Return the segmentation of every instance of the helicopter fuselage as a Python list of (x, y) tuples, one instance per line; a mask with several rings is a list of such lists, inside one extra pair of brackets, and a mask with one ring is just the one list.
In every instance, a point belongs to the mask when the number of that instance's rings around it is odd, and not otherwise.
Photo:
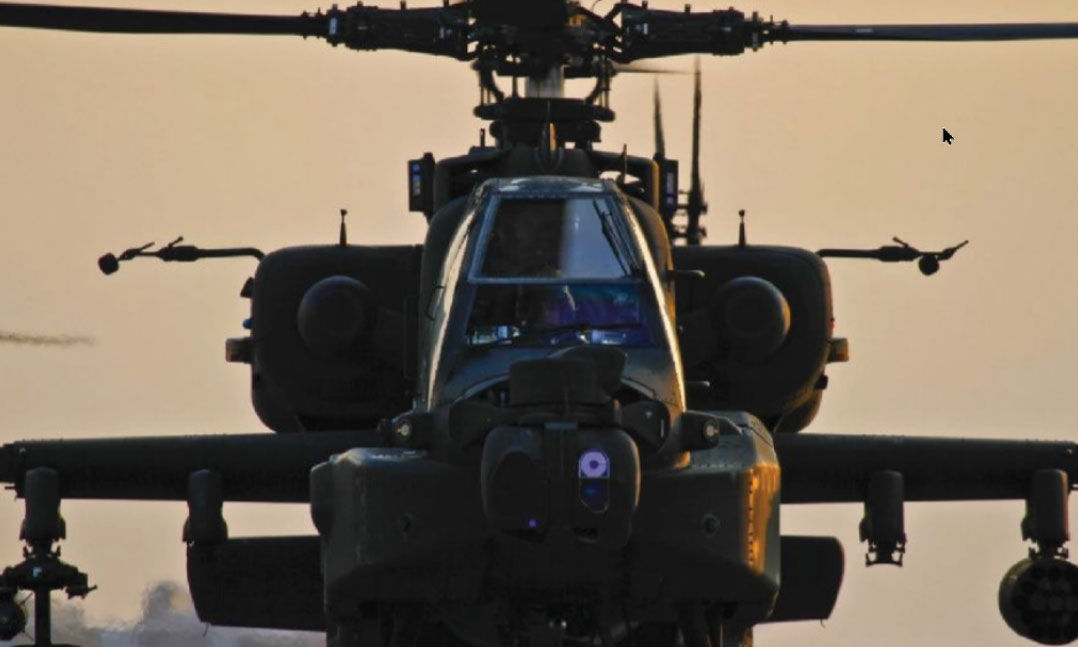
[(780, 474), (772, 433), (807, 426), (819, 403), (830, 344), (830, 297), (824, 263), (806, 250), (765, 246), (673, 247), (659, 206), (673, 189), (661, 183), (660, 161), (555, 145), (551, 142), (475, 149), (463, 157), (413, 162), (410, 189), (431, 223), (423, 246), (379, 248), (344, 244), (284, 249), (265, 256), (253, 280), (250, 352), (254, 406), (265, 423), (279, 433), (379, 428), (380, 439), (339, 453), (312, 471), (310, 504), (320, 538), (327, 620), (344, 637), (379, 604), (420, 605), (461, 636), (491, 635), (511, 617), (519, 635), (566, 619), (568, 636), (655, 621), (664, 627), (692, 626), (746, 628), (767, 618), (779, 601), (780, 547), (797, 563), (824, 560), (831, 587), (816, 588), (824, 614), (837, 593), (838, 549), (779, 537)]
[[(535, 632), (567, 617), (565, 631), (584, 639), (597, 628), (632, 619), (674, 620), (688, 599), (746, 628), (767, 617), (779, 587), (778, 515), (779, 473), (771, 437), (764, 425), (747, 413), (687, 411), (668, 248), (659, 214), (640, 201), (632, 202), (609, 180), (548, 176), (489, 180), (435, 214), (425, 250), (446, 249), (439, 272), (425, 272), (421, 287), (420, 344), (415, 406), (389, 423), (394, 448), (355, 448), (314, 469), (311, 508), (322, 538), (327, 607), (330, 617), (346, 625), (364, 605), (388, 601), (440, 606), (447, 626), (461, 636), (496, 633), (498, 618), (515, 617)], [(468, 613), (453, 613), (450, 605), (465, 605)]]

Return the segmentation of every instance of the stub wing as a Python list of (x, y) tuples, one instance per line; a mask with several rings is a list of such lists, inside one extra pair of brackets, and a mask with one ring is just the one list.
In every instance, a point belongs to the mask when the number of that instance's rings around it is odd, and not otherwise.
[(901, 473), (903, 482), (904, 500), (911, 501), (995, 500), (1028, 498), (1035, 473), (1044, 470), (1058, 470), (1067, 475), (1068, 489), (1073, 489), (1078, 478), (1078, 444), (1072, 442), (892, 436), (805, 434), (776, 435), (775, 444), (782, 471), (782, 503), (836, 503), (865, 501), (873, 474), (886, 471)]
[(0, 446), (0, 482), (12, 484), (20, 497), (25, 495), (25, 474), (36, 468), (50, 468), (59, 474), (59, 496), (64, 499), (183, 500), (188, 498), (189, 478), (193, 472), (208, 471), (220, 474), (223, 500), (257, 502), (308, 502), (310, 469), (332, 455), (357, 447), (377, 446), (383, 442), (379, 432), (371, 430), (352, 432), (325, 432), (294, 434), (247, 434), (22, 441)]
[(1032, 543), (1028, 557), (1018, 561), (1002, 578), (998, 597), (1001, 616), (1015, 633), (1042, 644), (1065, 644), (1078, 639), (1078, 623), (1074, 622), (1073, 610), (1078, 599), (1078, 567), (1067, 560), (1069, 539), (1068, 498), (1078, 476), (1078, 443), (1045, 441), (827, 435), (777, 435), (774, 440), (782, 468), (782, 503), (819, 503), (864, 502), (864, 516), (859, 526), (861, 540), (867, 544), (866, 564), (902, 564), (905, 548), (904, 501), (940, 501), (1017, 499), (1026, 501), (1026, 513), (1021, 522), (1022, 537)]
[[(183, 500), (186, 496), (186, 481), (190, 472), (207, 469), (220, 472), (225, 478), (226, 499), (241, 501), (307, 501), (308, 470), (331, 455), (356, 447), (379, 446), (385, 442), (378, 431), (295, 434), (261, 434), (24, 441), (0, 446), (0, 482), (9, 483), (22, 495), (22, 475), (36, 467), (49, 467), (62, 473), (62, 498), (104, 499)], [(865, 501), (872, 474), (883, 471), (902, 473), (906, 501), (1027, 499), (1035, 472), (1054, 469), (1066, 474), (1070, 490), (1078, 485), (1078, 442), (817, 434), (776, 434), (774, 441), (782, 472), (782, 503), (844, 503)]]

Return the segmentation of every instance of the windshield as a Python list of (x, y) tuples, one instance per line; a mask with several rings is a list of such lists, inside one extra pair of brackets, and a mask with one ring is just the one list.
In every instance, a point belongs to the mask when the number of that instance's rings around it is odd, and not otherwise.
[(482, 261), (475, 276), (480, 279), (572, 279), (603, 280), (625, 278), (632, 274), (630, 255), (611, 216), (611, 205), (608, 200), (594, 197), (522, 198), (503, 197), (498, 202), (487, 233)]
[(533, 285), (479, 284), (467, 332), (468, 343), (473, 346), (500, 345), (552, 346), (587, 344), (626, 346), (649, 346), (653, 344), (653, 328), (649, 314), (651, 308), (643, 297), (642, 284), (634, 281), (610, 284), (597, 283)]

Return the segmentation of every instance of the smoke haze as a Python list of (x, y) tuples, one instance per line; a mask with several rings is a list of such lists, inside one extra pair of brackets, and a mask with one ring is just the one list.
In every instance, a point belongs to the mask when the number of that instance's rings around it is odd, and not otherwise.
[(76, 335), (50, 335), (30, 334), (6, 331), (0, 331), (0, 342), (20, 345), (66, 347), (78, 345), (94, 345), (94, 339), (86, 336)]
[[(186, 587), (174, 582), (160, 582), (148, 588), (143, 597), (141, 616), (133, 623), (121, 623), (96, 625), (87, 619), (81, 604), (68, 602), (58, 597), (53, 599), (53, 638), (55, 642), (76, 644), (82, 647), (183, 647), (194, 644), (210, 647), (311, 647), (324, 645), (322, 634), (214, 627), (201, 622), (196, 615)], [(17, 644), (29, 644), (25, 635)], [(27, 615), (32, 619), (32, 604)]]

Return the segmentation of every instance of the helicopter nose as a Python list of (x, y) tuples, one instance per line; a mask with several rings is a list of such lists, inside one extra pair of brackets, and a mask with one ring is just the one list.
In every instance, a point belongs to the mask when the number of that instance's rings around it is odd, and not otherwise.
[(333, 359), (355, 352), (369, 330), (373, 313), (371, 290), (356, 278), (338, 275), (323, 279), (309, 288), (300, 302), (297, 313), (298, 331), (305, 345), (315, 354), (326, 359)]
[(514, 538), (564, 547), (566, 541), (611, 550), (622, 549), (631, 534), (634, 516), (639, 502), (641, 473), (639, 455), (635, 442), (621, 429), (586, 429), (569, 422), (559, 421), (537, 426), (504, 426), (493, 429), (485, 440), (480, 468), (481, 494), (484, 512), (491, 527)]

